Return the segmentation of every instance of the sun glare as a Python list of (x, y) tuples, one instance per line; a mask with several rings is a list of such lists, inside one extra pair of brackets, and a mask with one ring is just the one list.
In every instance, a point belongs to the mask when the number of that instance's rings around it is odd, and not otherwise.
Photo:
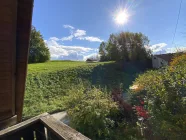
[(118, 12), (118, 13), (115, 18), (116, 23), (120, 25), (121, 25), (125, 24), (128, 20), (129, 15), (128, 14), (126, 10), (125, 10)]

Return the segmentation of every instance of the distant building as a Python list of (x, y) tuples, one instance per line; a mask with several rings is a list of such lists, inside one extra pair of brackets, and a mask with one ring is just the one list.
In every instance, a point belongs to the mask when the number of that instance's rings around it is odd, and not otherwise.
[(169, 65), (169, 64), (173, 58), (175, 54), (173, 53), (169, 53), (167, 54), (153, 55), (152, 58), (152, 64), (153, 68), (161, 68), (161, 67)]

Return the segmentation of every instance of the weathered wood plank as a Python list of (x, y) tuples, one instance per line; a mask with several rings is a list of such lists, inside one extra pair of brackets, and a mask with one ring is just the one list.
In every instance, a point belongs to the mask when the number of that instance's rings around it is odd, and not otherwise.
[(60, 139), (69, 140), (69, 139), (72, 140), (91, 140), (80, 133), (73, 129), (68, 126), (60, 121), (57, 120), (52, 117), (53, 116), (47, 115), (49, 116), (41, 117), (40, 119), (44, 124), (48, 130), (48, 131), (52, 131), (50, 132), (54, 134)]
[(0, 122), (0, 130), (4, 128), (6, 128), (16, 124), (17, 120), (17, 116), (16, 115), (10, 118)]
[(22, 130), (32, 125), (40, 122), (39, 118), (43, 117), (49, 114), (47, 113), (45, 113), (40, 115), (35, 117), (34, 117), (30, 119), (15, 125), (11, 127), (5, 129), (1, 131), (0, 132), (0, 139), (6, 136), (8, 136), (16, 133), (17, 132)]
[[(80, 133), (61, 122), (55, 119), (47, 113), (44, 113), (44, 114), (37, 116), (31, 119), (27, 120), (23, 122), (8, 128), (1, 131), (0, 132), (0, 139), (8, 140), (11, 139), (19, 139), (22, 137), (26, 140), (30, 140), (34, 139), (34, 132), (36, 132), (36, 139), (39, 140), (46, 140), (46, 136), (44, 128), (45, 127), (47, 128), (48, 138), (48, 139), (61, 140), (91, 140)], [(15, 122), (15, 118), (14, 121), (12, 122)]]

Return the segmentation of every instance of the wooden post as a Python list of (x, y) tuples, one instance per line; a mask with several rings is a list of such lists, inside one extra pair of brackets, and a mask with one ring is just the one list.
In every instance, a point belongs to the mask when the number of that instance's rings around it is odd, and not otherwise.
[(16, 27), (17, 19), (16, 21), (17, 13), (17, 0), (0, 0), (0, 50), (0, 121), (4, 121), (14, 116), (15, 114), (15, 70), (16, 50)]
[(17, 33), (16, 52), (16, 84), (15, 89), (16, 105), (16, 109), (17, 121), (21, 123), (22, 117), (23, 104), (24, 98), (25, 86), (27, 71), (28, 54), (30, 38), (31, 27), (32, 17), (33, 4), (33, 0), (16, 0), (18, 1), (17, 22)]

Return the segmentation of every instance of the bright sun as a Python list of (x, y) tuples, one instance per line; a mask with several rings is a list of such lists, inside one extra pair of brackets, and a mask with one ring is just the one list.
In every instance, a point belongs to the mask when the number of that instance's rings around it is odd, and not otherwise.
[(120, 25), (121, 25), (125, 24), (128, 20), (129, 15), (128, 14), (125, 10), (123, 11), (118, 12), (118, 13), (115, 18), (116, 23)]

